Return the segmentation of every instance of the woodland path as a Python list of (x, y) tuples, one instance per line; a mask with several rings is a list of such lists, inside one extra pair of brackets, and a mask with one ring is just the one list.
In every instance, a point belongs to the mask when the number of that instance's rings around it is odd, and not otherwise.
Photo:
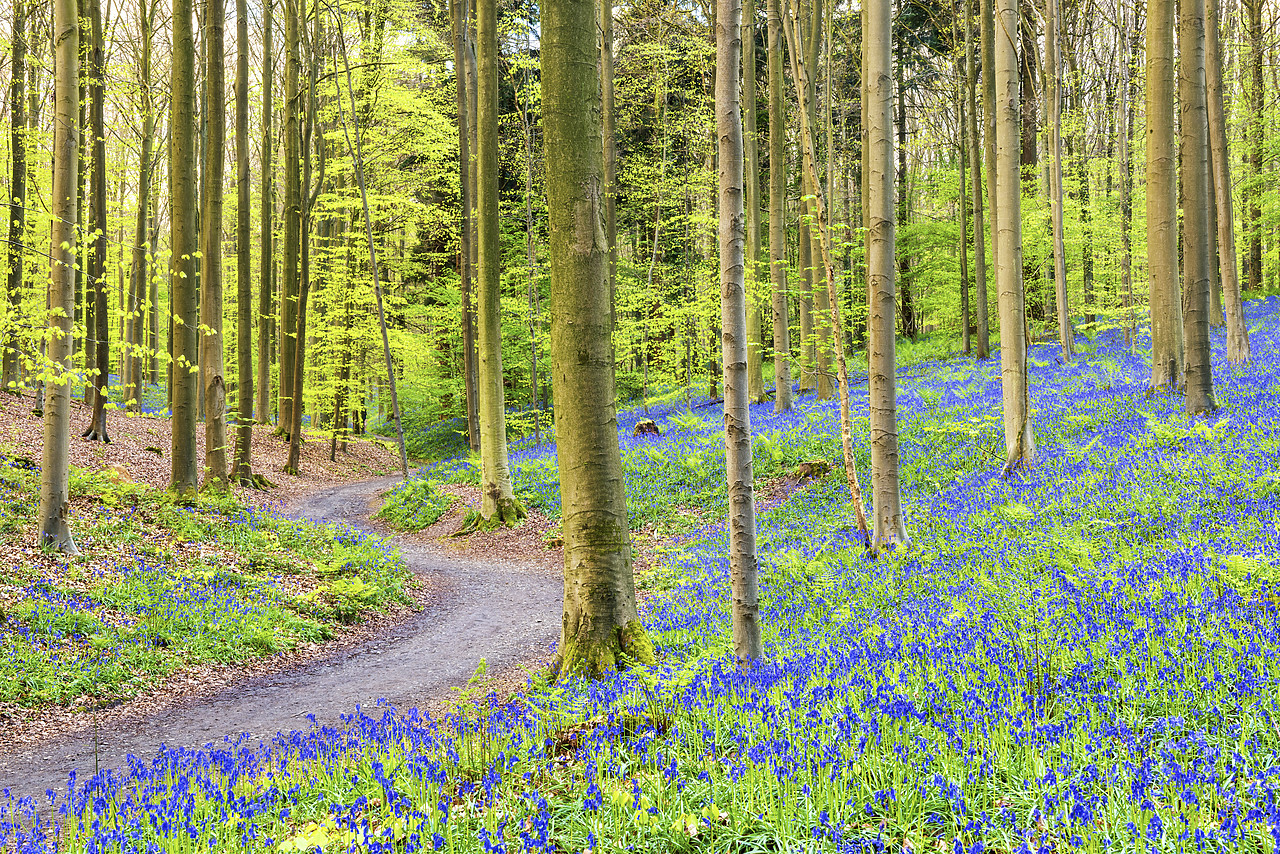
[[(380, 698), (403, 710), (442, 698), (450, 687), (464, 685), (483, 657), (494, 673), (541, 653), (557, 638), (563, 582), (543, 570), (453, 558), (435, 546), (397, 541), (409, 569), (432, 580), (435, 601), (421, 612), (368, 641), (288, 670), (234, 684), (211, 696), (176, 705), (155, 714), (92, 733), (88, 731), (31, 746), (14, 755), (0, 756), (0, 791), (10, 787), (15, 797), (30, 795), (45, 803), (45, 789), (65, 792), (70, 771), (82, 783), (94, 775), (94, 769), (125, 769), (129, 754), (148, 762), (161, 746), (197, 748), (245, 734), (268, 740), (278, 732), (309, 729), (311, 714), (319, 725), (332, 724), (359, 706), (371, 711)], [(365, 526), (371, 500), (399, 478), (382, 478), (323, 490), (298, 500), (284, 511), (292, 517)]]

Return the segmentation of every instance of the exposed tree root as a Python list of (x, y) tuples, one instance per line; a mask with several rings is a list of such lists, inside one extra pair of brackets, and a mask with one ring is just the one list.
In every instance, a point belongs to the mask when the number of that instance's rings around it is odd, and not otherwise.
[(655, 663), (656, 655), (652, 640), (642, 623), (637, 619), (615, 628), (602, 637), (584, 634), (564, 640), (562, 649), (549, 665), (548, 672), (551, 680), (567, 681), (577, 677), (596, 679), (614, 671), (625, 669), (629, 666), (639, 664), (646, 665)]

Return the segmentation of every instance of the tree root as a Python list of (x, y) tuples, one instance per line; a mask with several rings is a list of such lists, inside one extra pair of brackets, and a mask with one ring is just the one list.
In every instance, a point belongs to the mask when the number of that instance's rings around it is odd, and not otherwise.
[(497, 500), (494, 515), (487, 519), (480, 511), (468, 510), (459, 529), (449, 536), (453, 537), (464, 537), (482, 530), (492, 530), (502, 527), (515, 527), (527, 517), (527, 511), (519, 499), (512, 497)]
[(598, 679), (611, 672), (623, 670), (632, 665), (647, 665), (655, 663), (656, 655), (652, 640), (644, 626), (637, 618), (617, 627), (604, 637), (573, 637), (565, 639), (563, 646), (549, 666), (548, 674), (553, 681), (568, 681), (578, 677)]
[(235, 475), (233, 479), (236, 484), (243, 488), (263, 491), (277, 488), (277, 485), (270, 481), (263, 475), (250, 472)]

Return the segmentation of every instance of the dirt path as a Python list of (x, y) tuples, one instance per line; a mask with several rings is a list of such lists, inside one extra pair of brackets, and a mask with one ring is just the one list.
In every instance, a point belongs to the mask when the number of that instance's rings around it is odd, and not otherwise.
[[(431, 579), (436, 594), (435, 604), (370, 641), (293, 669), (235, 684), (213, 695), (116, 725), (110, 730), (80, 733), (0, 757), (0, 791), (10, 787), (14, 796), (31, 795), (43, 800), (45, 789), (65, 791), (70, 771), (83, 783), (99, 770), (125, 768), (129, 754), (148, 762), (160, 746), (196, 748), (244, 733), (268, 739), (281, 731), (309, 728), (308, 714), (321, 725), (336, 722), (340, 716), (383, 699), (401, 709), (427, 705), (445, 695), (449, 687), (465, 684), (482, 657), (495, 672), (541, 654), (557, 636), (562, 597), (562, 581), (541, 567), (488, 563), (448, 556), (435, 544), (399, 542), (409, 568)], [(371, 499), (397, 479), (385, 478), (327, 489), (299, 500), (287, 508), (290, 515), (326, 521), (365, 525)]]

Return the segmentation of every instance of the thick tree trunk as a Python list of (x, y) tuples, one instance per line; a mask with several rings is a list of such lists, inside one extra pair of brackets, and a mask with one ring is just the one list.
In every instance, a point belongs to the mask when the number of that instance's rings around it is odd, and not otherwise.
[(192, 28), (192, 0), (172, 0), (172, 19), (171, 101), (169, 143), (170, 177), (171, 272), (172, 364), (172, 391), (171, 490), (182, 500), (190, 499), (197, 492), (199, 475), (196, 440), (198, 365), (198, 316), (196, 271), (197, 241), (196, 187), (194, 170), (181, 168), (181, 164), (196, 163), (195, 114), (195, 52)]
[(1226, 341), (1228, 362), (1233, 365), (1243, 365), (1251, 360), (1251, 349), (1243, 312), (1238, 271), (1230, 158), (1223, 98), (1223, 65), (1221, 49), (1219, 0), (1207, 0), (1205, 54), (1208, 107), (1209, 138), (1217, 220), (1216, 235), (1224, 315), (1227, 332)]
[(781, 0), (768, 0), (768, 47), (769, 125), (769, 177), (770, 183), (769, 238), (775, 393), (775, 412), (790, 411), (792, 402), (790, 358), (789, 311), (787, 299), (786, 237), (785, 224), (786, 184), (786, 116), (783, 88)]
[(274, 68), (273, 44), (274, 0), (266, 0), (263, 5), (262, 44), (263, 65), (262, 76), (262, 120), (263, 128), (261, 149), (260, 202), (260, 238), (261, 258), (259, 276), (256, 388), (256, 419), (259, 424), (269, 424), (271, 420), (271, 381), (272, 329), (275, 317), (273, 302), (273, 287), (275, 258), (274, 235), (275, 192), (274, 187), (273, 156), (276, 143), (273, 130), (274, 103), (273, 98)]
[(21, 317), (24, 276), (27, 183), (26, 138), (27, 113), (26, 106), (26, 34), (27, 0), (12, 0), (13, 8), (11, 37), (12, 45), (10, 90), (11, 150), (11, 173), (7, 259), (7, 320), (0, 371), (0, 383), (5, 391), (16, 391), (21, 380), (18, 326)]
[(205, 0), (205, 98), (208, 117), (204, 167), (202, 171), (201, 286), (201, 324), (204, 341), (200, 378), (204, 388), (205, 412), (205, 451), (204, 488), (219, 491), (225, 490), (228, 484), (228, 463), (226, 425), (226, 389), (223, 352), (223, 287), (222, 232), (225, 133), (224, 0)]
[(999, 208), (996, 258), (999, 293), (1002, 393), (1007, 456), (1005, 474), (1035, 459), (1035, 448), (1030, 415), (1025, 328), (1021, 215), (1021, 183), (1019, 149), (1019, 95), (1020, 81), (1017, 42), (1019, 12), (1017, 0), (997, 0), (997, 19), (994, 32), (997, 172), (995, 206)]
[(236, 346), (237, 366), (237, 416), (236, 449), (232, 476), (241, 486), (252, 487), (257, 485), (253, 476), (251, 462), (254, 395), (253, 332), (253, 294), (251, 278), (251, 253), (250, 172), (248, 134), (248, 86), (249, 48), (247, 0), (236, 0), (237, 42), (237, 58), (235, 84), (235, 121), (237, 206), (236, 210), (237, 308)]
[(729, 503), (728, 522), (732, 600), (732, 633), (735, 657), (745, 665), (762, 657), (753, 481), (752, 438), (749, 404), (747, 349), (746, 236), (744, 202), (744, 151), (737, 68), (741, 61), (741, 0), (718, 0), (716, 62), (722, 72), (717, 77), (715, 92), (719, 173), (719, 241), (726, 470)]
[(972, 4), (966, 2), (965, 21), (965, 63), (967, 96), (969, 104), (968, 123), (965, 131), (968, 136), (968, 149), (972, 180), (975, 286), (974, 290), (976, 337), (976, 358), (980, 360), (989, 357), (988, 281), (983, 194), (982, 165), (983, 149), (977, 128), (979, 109), (973, 40), (972, 15)]
[(1212, 386), (1209, 323), (1210, 295), (1210, 266), (1215, 243), (1210, 233), (1208, 211), (1212, 201), (1209, 185), (1208, 117), (1205, 72), (1205, 0), (1180, 0), (1179, 43), (1180, 48), (1179, 91), (1181, 142), (1180, 172), (1183, 189), (1184, 268), (1184, 337), (1186, 344), (1186, 410), (1192, 417), (1216, 412)]
[[(497, 20), (497, 0), (477, 0), (478, 78), (477, 153), (478, 317), (479, 382), (478, 386), (482, 491), (480, 517), (486, 522), (513, 525), (525, 516), (525, 510), (514, 494), (508, 460), (502, 358), (501, 297), (501, 261), (499, 207), (499, 103)], [(606, 167), (606, 206), (611, 195)], [(606, 151), (611, 147), (606, 134), (604, 145)], [(610, 307), (613, 302), (610, 282)]]
[(1146, 95), (1147, 141), (1146, 145), (1148, 269), (1149, 273), (1152, 353), (1152, 387), (1171, 391), (1182, 383), (1184, 352), (1182, 305), (1179, 295), (1176, 172), (1177, 157), (1174, 146), (1174, 103), (1173, 0), (1149, 0), (1147, 16), (1147, 86)]
[(78, 553), (69, 524), (68, 500), (71, 376), (70, 349), (74, 311), (78, 182), (77, 167), (79, 96), (78, 81), (80, 50), (76, 0), (53, 0), (53, 39), (56, 67), (51, 240), (48, 296), (50, 336), (47, 346), (47, 360), (56, 373), (48, 382), (43, 409), (43, 441), (39, 513), (40, 521), (37, 545), (70, 554)]
[(1060, 56), (1060, 0), (1046, 0), (1045, 74), (1046, 102), (1048, 133), (1049, 200), (1051, 211), (1052, 248), (1057, 317), (1061, 355), (1066, 362), (1074, 357), (1074, 338), (1068, 302), (1064, 237), (1061, 117), (1062, 102)]
[(760, 198), (757, 114), (756, 59), (757, 55), (755, 34), (756, 14), (756, 0), (745, 0), (742, 12), (742, 88), (745, 172), (744, 179), (744, 202), (746, 225), (747, 360), (748, 394), (752, 403), (763, 403), (766, 399), (763, 377), (764, 345), (762, 338), (763, 318), (761, 283), (761, 261)]

